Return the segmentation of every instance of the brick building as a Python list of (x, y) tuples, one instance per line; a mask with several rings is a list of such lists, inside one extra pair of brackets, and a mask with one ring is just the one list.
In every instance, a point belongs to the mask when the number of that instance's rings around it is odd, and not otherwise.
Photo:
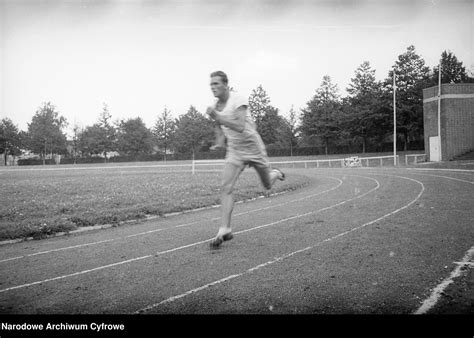
[(438, 148), (439, 144), (438, 137), (438, 86), (431, 87), (423, 90), (424, 132), (424, 136), (425, 152), (429, 161), (446, 161), (470, 151), (474, 150), (474, 84), (442, 84), (441, 87), (440, 113), (441, 119), (440, 123), (441, 129), (441, 158), (439, 158)]

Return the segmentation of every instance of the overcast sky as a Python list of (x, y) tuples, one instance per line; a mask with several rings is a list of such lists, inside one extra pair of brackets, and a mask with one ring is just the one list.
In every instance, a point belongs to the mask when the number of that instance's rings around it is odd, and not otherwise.
[(397, 59), (411, 43), (431, 68), (438, 63), (442, 51), (451, 50), (468, 70), (474, 70), (473, 47), (473, 22), (474, 0), (366, 1), (221, 1), (215, 0), (143, 1), (133, 0), (110, 1), (0, 0), (0, 30), (1, 63), (0, 118), (9, 117), (20, 129), (27, 130), (27, 124), (43, 102), (51, 101), (70, 124), (83, 127), (96, 122), (105, 101), (114, 119), (141, 117), (150, 128), (166, 106), (175, 117), (186, 112), (191, 104), (202, 112), (213, 99), (209, 86), (209, 74), (217, 69), (228, 73), (231, 86), (246, 97), (261, 83), (270, 96), (271, 102), (285, 115), (292, 105), (298, 110), (304, 107), (319, 86), (324, 75), (329, 75), (338, 86), (342, 96), (356, 69), (364, 60), (370, 62), (379, 80), (384, 79)]

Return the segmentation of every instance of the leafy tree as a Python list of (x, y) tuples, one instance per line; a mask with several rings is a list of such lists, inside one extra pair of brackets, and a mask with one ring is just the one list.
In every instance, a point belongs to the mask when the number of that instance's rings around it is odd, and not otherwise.
[(0, 153), (3, 153), (5, 166), (7, 165), (7, 161), (8, 155), (16, 156), (21, 154), (21, 139), (20, 132), (15, 124), (9, 118), (5, 118), (0, 121)]
[(387, 78), (384, 82), (384, 94), (386, 105), (393, 109), (392, 99), (393, 93), (393, 73), (395, 70), (396, 80), (396, 92), (397, 132), (401, 133), (404, 144), (404, 150), (407, 150), (411, 140), (423, 138), (423, 88), (428, 87), (430, 82), (429, 69), (425, 64), (424, 59), (416, 53), (414, 45), (412, 45), (407, 48), (407, 51), (399, 56), (392, 70), (390, 70)]
[(251, 115), (256, 124), (257, 130), (261, 136), (264, 143), (268, 145), (275, 145), (281, 147), (285, 147), (286, 143), (285, 134), (287, 126), (283, 117), (279, 113), (277, 108), (273, 107), (270, 103), (270, 99), (268, 95), (260, 84), (256, 89), (253, 90), (249, 98), (249, 107)]
[(355, 72), (355, 77), (351, 79), (351, 83), (347, 89), (350, 97), (364, 97), (372, 95), (375, 90), (379, 88), (379, 83), (376, 82), (375, 75), (375, 70), (371, 69), (370, 63), (368, 61), (364, 61), (357, 69)]
[(308, 143), (313, 143), (317, 140), (322, 141), (325, 147), (326, 154), (328, 154), (329, 139), (334, 139), (338, 137), (340, 128), (339, 122), (341, 110), (341, 103), (339, 98), (337, 85), (332, 83), (330, 76), (324, 76), (320, 86), (311, 100), (307, 103), (307, 107), (302, 110), (301, 121), (301, 126), (300, 128), (303, 135)]
[(281, 138), (286, 148), (290, 147), (290, 156), (293, 156), (293, 149), (298, 143), (298, 128), (297, 124), (298, 124), (299, 117), (297, 113), (294, 109), (293, 105), (292, 105), (289, 112), (287, 117), (283, 117), (283, 123), (281, 127)]
[(98, 122), (85, 128), (78, 136), (78, 145), (82, 153), (91, 155), (94, 154), (102, 154), (104, 157), (104, 161), (107, 162), (107, 153), (117, 150), (117, 130), (111, 122), (112, 117), (106, 103), (104, 103), (102, 112), (99, 114)]
[(281, 134), (283, 130), (284, 124), (284, 120), (279, 114), (277, 109), (271, 106), (266, 109), (266, 111), (260, 121), (260, 123), (257, 129), (261, 137), (263, 142), (267, 145), (274, 144), (281, 140), (282, 136)]
[(97, 146), (100, 152), (104, 154), (105, 161), (107, 161), (107, 153), (116, 150), (116, 131), (114, 126), (110, 122), (112, 117), (109, 111), (108, 105), (105, 103), (103, 103), (103, 110), (99, 117), (98, 126), (102, 132), (98, 136), (98, 142)]
[(375, 79), (375, 70), (371, 69), (370, 63), (366, 61), (359, 66), (355, 72), (355, 77), (351, 79), (348, 89), (347, 87), (348, 96), (344, 101), (343, 118), (344, 130), (353, 141), (362, 141), (362, 152), (365, 153), (367, 145), (368, 139), (374, 136), (380, 138), (386, 134), (387, 130), (387, 123), (389, 116), (387, 116), (387, 110), (382, 108), (384, 103), (381, 99), (382, 95), (382, 84)]
[(260, 84), (256, 89), (253, 90), (249, 98), (249, 107), (251, 115), (255, 122), (258, 130), (260, 132), (258, 129), (266, 113), (276, 108), (271, 107), (270, 103), (270, 99), (266, 92)]
[(118, 151), (128, 155), (135, 156), (149, 154), (153, 151), (153, 136), (151, 131), (146, 126), (140, 117), (132, 119), (124, 120), (119, 121), (118, 140)]
[(214, 135), (213, 122), (197, 111), (194, 106), (191, 105), (187, 113), (181, 116), (175, 121), (176, 125), (176, 130), (173, 139), (173, 146), (178, 152), (187, 153), (191, 150), (193, 154), (198, 151), (209, 147), (214, 142)]
[(175, 121), (171, 118), (170, 111), (165, 108), (163, 112), (156, 121), (152, 131), (153, 133), (155, 144), (164, 151), (164, 159), (166, 162), (166, 154), (168, 149), (170, 149), (172, 143), (172, 139), (174, 135), (176, 129), (176, 125)]
[(103, 131), (97, 123), (91, 126), (88, 126), (84, 129), (78, 134), (78, 147), (82, 154), (93, 155), (102, 154), (104, 149), (100, 146), (103, 135)]
[(79, 132), (79, 127), (76, 123), (73, 127), (73, 131), (72, 148), (74, 163), (75, 165), (76, 163), (77, 155), (79, 147), (79, 136), (80, 130)]
[[(461, 62), (457, 58), (451, 51), (444, 50), (441, 55), (441, 83), (462, 83), (469, 82), (469, 78), (465, 68)], [(439, 64), (433, 68), (433, 72), (432, 85), (438, 85), (439, 79)]]
[(56, 107), (49, 102), (40, 107), (32, 118), (32, 122), (28, 124), (28, 148), (33, 152), (41, 155), (43, 159), (43, 164), (45, 164), (45, 159), (48, 152), (52, 155), (53, 153), (58, 154), (62, 154), (66, 153), (66, 136), (63, 130), (66, 127), (67, 123), (66, 119), (58, 114)]

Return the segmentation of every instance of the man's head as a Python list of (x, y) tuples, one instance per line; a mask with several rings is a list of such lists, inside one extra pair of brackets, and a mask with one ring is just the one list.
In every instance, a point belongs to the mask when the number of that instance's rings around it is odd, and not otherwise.
[(210, 78), (211, 76), (211, 81), (210, 83), (212, 92), (215, 97), (221, 97), (227, 93), (229, 89), (228, 88), (228, 80), (227, 76), (224, 72), (220, 71), (216, 71), (216, 72), (211, 73)]

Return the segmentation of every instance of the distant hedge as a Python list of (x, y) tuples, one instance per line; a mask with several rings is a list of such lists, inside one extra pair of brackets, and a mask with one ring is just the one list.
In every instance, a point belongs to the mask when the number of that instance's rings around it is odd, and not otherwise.
[[(74, 158), (66, 157), (62, 157), (59, 164), (70, 164), (107, 163), (132, 162), (160, 161), (164, 161), (164, 156), (161, 154), (155, 154), (153, 155), (121, 156), (117, 156), (109, 158), (106, 160), (101, 157), (78, 157), (74, 162)], [(195, 159), (223, 159), (225, 156), (225, 151), (217, 151), (215, 152), (200, 152), (195, 154)], [(192, 160), (192, 153), (186, 153), (184, 154), (178, 154), (166, 155), (166, 160), (172, 161), (173, 160)], [(43, 165), (43, 159), (18, 159), (18, 165)], [(47, 159), (45, 164), (54, 166), (55, 162), (53, 159)]]
[[(163, 161), (165, 157), (161, 154), (155, 154), (151, 155), (121, 156), (110, 157), (106, 160), (101, 157), (80, 157), (76, 158), (76, 164), (97, 163), (139, 162), (154, 161)], [(298, 156), (325, 155), (325, 147), (296, 147), (291, 150), (288, 148), (283, 149), (274, 147), (270, 144), (266, 148), (269, 157)], [(328, 146), (328, 154), (332, 155), (337, 154), (357, 154), (362, 153), (362, 149), (360, 145), (350, 145)], [(225, 156), (225, 150), (212, 152), (199, 152), (195, 153), (195, 160), (210, 159), (223, 159)], [(393, 149), (393, 143), (382, 143), (384, 144), (368, 145), (366, 149), (366, 153), (391, 152)], [(166, 159), (170, 161), (177, 160), (192, 160), (192, 153), (181, 153), (179, 154), (166, 155)], [(38, 159), (19, 159), (17, 165), (42, 165), (44, 160)], [(421, 142), (411, 142), (409, 150), (423, 150), (425, 145)], [(62, 157), (59, 164), (74, 164), (74, 158), (66, 157)], [(54, 159), (48, 159), (45, 164), (52, 165), (56, 164)], [(396, 145), (399, 151), (403, 150), (401, 143)]]
[[(18, 161), (18, 165), (41, 165), (43, 164), (43, 160), (41, 159), (19, 159)], [(55, 164), (55, 161), (52, 159), (46, 159), (44, 163), (50, 165)]]

